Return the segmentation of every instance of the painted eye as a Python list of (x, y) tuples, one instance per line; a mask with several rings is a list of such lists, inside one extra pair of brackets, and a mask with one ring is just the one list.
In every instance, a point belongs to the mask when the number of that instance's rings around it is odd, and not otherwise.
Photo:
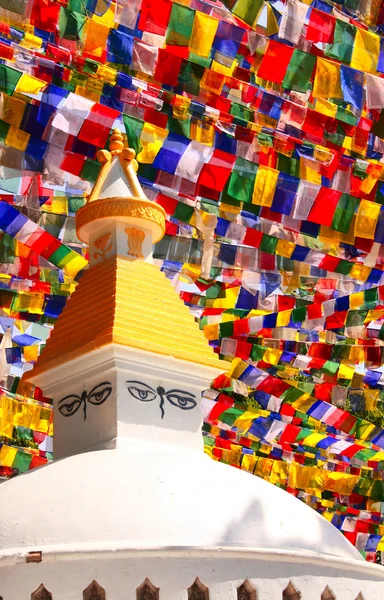
[(74, 395), (70, 395), (60, 400), (58, 408), (60, 413), (64, 416), (67, 417), (74, 415), (80, 407), (82, 403), (82, 398), (78, 396)]
[(112, 391), (112, 387), (110, 382), (103, 382), (94, 387), (91, 391), (87, 399), (91, 404), (96, 405), (100, 405), (105, 402), (110, 395)]
[(197, 403), (194, 395), (184, 391), (180, 390), (170, 390), (166, 395), (168, 401), (173, 405), (183, 410), (190, 410), (196, 407)]
[(141, 382), (135, 381), (127, 381), (126, 384), (128, 390), (133, 397), (138, 400), (145, 402), (149, 402), (155, 400), (157, 396), (157, 392), (152, 388), (146, 384)]

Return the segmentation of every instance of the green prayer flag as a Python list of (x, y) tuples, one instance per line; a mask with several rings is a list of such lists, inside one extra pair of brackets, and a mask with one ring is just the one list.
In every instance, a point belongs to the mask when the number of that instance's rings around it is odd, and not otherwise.
[(344, 193), (341, 196), (338, 202), (333, 218), (331, 226), (334, 230), (348, 234), (353, 217), (357, 208), (359, 204), (359, 199)]
[(7, 135), (10, 128), (10, 125), (4, 121), (0, 120), (0, 141), (4, 141)]
[(350, 64), (356, 31), (356, 27), (337, 18), (335, 27), (333, 43), (326, 46), (325, 55), (345, 63)]
[(265, 252), (269, 254), (274, 254), (276, 250), (276, 247), (278, 242), (278, 238), (273, 237), (266, 234), (264, 234), (259, 248), (261, 252)]
[(306, 92), (312, 75), (316, 60), (316, 56), (308, 54), (295, 48), (293, 54), (283, 81), (282, 86), (284, 88), (301, 92)]
[(232, 336), (234, 331), (233, 326), (233, 322), (229, 321), (229, 322), (220, 323), (219, 326), (219, 337), (222, 338), (226, 337), (230, 337)]
[(183, 222), (189, 223), (192, 217), (194, 212), (194, 208), (188, 205), (181, 202), (178, 202), (176, 209), (173, 215), (174, 218), (179, 220)]
[(142, 150), (142, 146), (140, 140), (141, 133), (144, 125), (144, 122), (129, 115), (123, 114), (123, 120), (128, 141), (128, 145), (135, 150), (136, 153), (138, 153)]
[(180, 46), (188, 46), (188, 45), (192, 32), (195, 14), (195, 11), (186, 6), (175, 3), (172, 4), (172, 9), (168, 25), (166, 37), (166, 44)]
[(57, 266), (63, 267), (72, 257), (73, 256), (69, 256), (73, 253), (72, 252), (69, 248), (63, 245), (62, 245), (49, 257), (48, 258), (49, 261)]
[(346, 321), (346, 327), (351, 327), (363, 325), (368, 312), (367, 310), (363, 310), (359, 309), (360, 310), (349, 310)]
[(293, 309), (291, 316), (291, 321), (294, 323), (298, 323), (302, 322), (306, 319), (307, 313), (305, 306), (302, 307)]
[(354, 265), (354, 264), (347, 261), (343, 259), (341, 259), (339, 263), (335, 269), (335, 272), (345, 275), (349, 275), (350, 272)]
[(191, 120), (190, 118), (186, 119), (178, 119), (173, 117), (169, 117), (167, 123), (167, 128), (170, 133), (175, 133), (184, 137), (189, 138), (190, 136), (190, 130)]
[(233, 9), (233, 14), (240, 18), (248, 24), (253, 25), (256, 21), (264, 5), (264, 0), (237, 0), (237, 1)]
[(29, 470), (29, 467), (32, 460), (33, 455), (29, 453), (21, 451), (18, 451), (13, 462), (13, 463), (12, 467), (16, 469), (21, 473), (23, 473)]
[(253, 189), (257, 170), (257, 164), (254, 163), (240, 157), (237, 157), (228, 185), (228, 195), (239, 201), (248, 203), (252, 202)]
[[(94, 183), (96, 180), (100, 170), (100, 163), (97, 161), (89, 159), (86, 159), (80, 173), (81, 178), (92, 183)], [(70, 212), (76, 212), (75, 210)]]
[(250, 355), (251, 360), (256, 362), (262, 360), (264, 356), (266, 349), (266, 348), (261, 346), (255, 345), (253, 345), (252, 348)]
[(178, 78), (178, 82), (181, 89), (185, 92), (195, 95), (199, 95), (200, 91), (200, 82), (204, 74), (205, 70), (205, 66), (192, 62), (186, 60), (182, 60), (181, 66)]
[(4, 92), (8, 95), (12, 95), (19, 80), (22, 75), (22, 73), (4, 65), (0, 65), (0, 91)]
[(76, 12), (71, 11), (66, 8), (61, 7), (60, 11), (59, 22), (59, 33), (61, 38), (72, 40), (77, 40), (82, 39), (84, 32), (84, 27), (86, 19), (86, 15)]

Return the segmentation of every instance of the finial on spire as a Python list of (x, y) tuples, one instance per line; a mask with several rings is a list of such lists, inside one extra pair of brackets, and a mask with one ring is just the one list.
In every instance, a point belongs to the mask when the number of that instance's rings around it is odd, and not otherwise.
[(110, 152), (112, 156), (118, 155), (119, 153), (120, 155), (124, 148), (124, 139), (119, 129), (115, 128), (117, 129), (114, 129), (113, 133), (110, 139)]
[(109, 140), (109, 149), (100, 149), (97, 154), (97, 158), (101, 165), (97, 179), (86, 204), (76, 215), (76, 227), (78, 238), (90, 245), (90, 265), (106, 259), (113, 254), (128, 256), (130, 260), (141, 258), (152, 260), (152, 245), (163, 237), (165, 230), (165, 213), (162, 207), (148, 200), (137, 177), (138, 164), (135, 158), (135, 150), (128, 147), (128, 137), (115, 128)]

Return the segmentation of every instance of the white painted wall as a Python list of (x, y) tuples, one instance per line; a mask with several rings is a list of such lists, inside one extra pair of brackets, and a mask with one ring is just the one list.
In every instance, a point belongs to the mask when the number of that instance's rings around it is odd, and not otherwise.
[(131, 556), (121, 557), (110, 552), (109, 558), (98, 558), (97, 554), (90, 560), (71, 560), (60, 562), (33, 564), (21, 564), (12, 568), (0, 569), (0, 593), (5, 600), (28, 600), (31, 594), (42, 582), (53, 595), (53, 600), (81, 600), (83, 591), (94, 578), (105, 588), (107, 600), (135, 600), (137, 587), (148, 577), (155, 586), (160, 588), (160, 600), (187, 600), (187, 587), (192, 584), (197, 576), (209, 588), (210, 600), (236, 600), (238, 587), (248, 578), (256, 588), (258, 600), (282, 600), (282, 592), (290, 580), (301, 593), (302, 600), (320, 600), (324, 588), (328, 585), (338, 600), (355, 600), (361, 591), (365, 600), (382, 600), (384, 596), (384, 580), (374, 576), (379, 567), (373, 567), (370, 574), (332, 564), (300, 564), (300, 560), (282, 561), (279, 556), (266, 555), (264, 558), (259, 554), (242, 558), (240, 554), (224, 557), (217, 556), (183, 557), (159, 549), (158, 556)]

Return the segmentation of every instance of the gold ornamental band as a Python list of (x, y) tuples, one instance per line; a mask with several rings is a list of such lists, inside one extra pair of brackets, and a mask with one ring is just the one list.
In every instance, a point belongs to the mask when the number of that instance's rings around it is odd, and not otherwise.
[(140, 199), (131, 198), (125, 199), (117, 198), (113, 198), (100, 199), (86, 204), (76, 213), (76, 229), (78, 238), (81, 228), (96, 220), (111, 217), (127, 217), (140, 218), (157, 224), (163, 232), (157, 238), (153, 240), (153, 244), (161, 239), (165, 232), (165, 212), (163, 208), (153, 202)]

